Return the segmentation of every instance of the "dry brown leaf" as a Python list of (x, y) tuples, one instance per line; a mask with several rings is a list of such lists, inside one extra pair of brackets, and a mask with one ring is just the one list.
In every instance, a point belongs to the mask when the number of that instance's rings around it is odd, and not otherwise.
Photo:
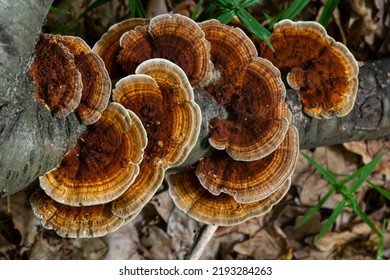
[(269, 225), (264, 228), (257, 233), (251, 238), (243, 242), (239, 243), (234, 246), (234, 250), (238, 253), (243, 255), (248, 256), (254, 259), (275, 259), (285, 252), (286, 248), (286, 242), (285, 237), (280, 229), (276, 226)]
[(143, 228), (144, 234), (141, 238), (141, 242), (142, 246), (146, 249), (143, 253), (146, 259), (162, 260), (167, 259), (171, 260), (176, 259), (176, 257), (172, 249), (172, 243), (171, 239), (165, 231), (160, 228), (156, 226), (150, 226)]
[(143, 259), (143, 256), (139, 252), (142, 245), (140, 244), (138, 228), (135, 225), (137, 221), (133, 221), (123, 226), (117, 231), (109, 234), (103, 238), (109, 249), (104, 259), (109, 260), (116, 260), (137, 259)]
[(169, 195), (168, 191), (163, 191), (153, 197), (149, 203), (154, 206), (157, 212), (166, 223), (168, 223), (168, 219), (174, 207), (173, 201)]
[(387, 151), (379, 163), (373, 171), (385, 175), (390, 176), (390, 140), (386, 140), (382, 139), (383, 140), (372, 140), (361, 142), (358, 141), (346, 143), (343, 144), (347, 149), (361, 156), (364, 164), (371, 162), (376, 156), (386, 149)]

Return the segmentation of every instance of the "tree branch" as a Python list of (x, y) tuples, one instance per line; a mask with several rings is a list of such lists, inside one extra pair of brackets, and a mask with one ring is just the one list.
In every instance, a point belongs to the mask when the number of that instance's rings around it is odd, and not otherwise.
[(40, 175), (55, 167), (63, 156), (76, 142), (78, 136), (85, 128), (72, 113), (68, 118), (60, 119), (53, 117), (49, 111), (33, 99), (35, 87), (30, 78), (28, 72), (33, 56), (34, 48), (52, 0), (28, 0), (24, 1), (4, 0), (0, 2), (0, 197), (12, 194), (24, 188)]

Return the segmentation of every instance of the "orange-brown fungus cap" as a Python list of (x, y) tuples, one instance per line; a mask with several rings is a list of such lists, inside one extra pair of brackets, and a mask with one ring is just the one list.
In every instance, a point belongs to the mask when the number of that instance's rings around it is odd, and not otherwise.
[[(206, 87), (207, 92), (214, 97), (216, 101), (223, 105), (228, 113), (227, 119), (215, 118), (211, 120), (210, 125), (211, 136), (209, 142), (215, 148), (221, 150), (225, 149), (230, 156), (236, 160), (245, 161), (257, 160), (268, 155), (278, 147), (287, 132), (291, 115), (284, 104), (285, 98), (285, 88), (280, 75), (280, 71), (267, 60), (257, 57), (257, 52), (254, 45), (241, 29), (224, 25), (213, 19), (200, 24), (206, 35), (206, 39), (211, 42), (211, 59), (215, 67), (212, 83)], [(282, 115), (280, 110), (285, 111)]]
[(80, 38), (71, 36), (51, 35), (56, 41), (63, 44), (74, 56), (75, 63), (77, 68), (80, 72), (82, 77), (83, 87), (82, 95), (80, 103), (76, 110), (77, 113), (83, 122), (88, 125), (97, 121), (100, 117), (103, 110), (105, 110), (108, 104), (111, 93), (111, 81), (107, 71), (101, 58), (97, 54), (93, 53), (85, 41)]
[(59, 203), (50, 198), (42, 189), (37, 189), (30, 198), (30, 200), (34, 214), (40, 218), (42, 224), (45, 228), (55, 230), (57, 234), (63, 237), (73, 238), (80, 237), (98, 237), (117, 230), (124, 222), (125, 220), (112, 214), (110, 204), (104, 204), (92, 206), (78, 207), (73, 207)]
[(169, 192), (176, 206), (195, 220), (208, 224), (223, 226), (228, 226), (238, 224), (252, 218), (262, 215), (266, 213), (285, 196), (290, 186), (290, 178), (286, 179), (277, 190), (262, 200), (245, 204), (239, 203), (230, 195), (223, 193), (217, 196), (210, 193), (207, 189), (203, 188), (195, 174), (193, 169), (187, 169), (174, 173), (167, 174), (166, 178), (170, 187)]
[(113, 99), (134, 112), (141, 120), (146, 130), (148, 138), (148, 145), (145, 150), (144, 158), (141, 164), (140, 173), (135, 182), (122, 196), (113, 203), (113, 207), (116, 214), (125, 217), (131, 214), (147, 203), (161, 184), (166, 169), (179, 165), (184, 161), (195, 144), (200, 130), (201, 114), (199, 107), (194, 101), (192, 88), (183, 70), (172, 62), (164, 59), (152, 59), (143, 63), (136, 69), (136, 73), (120, 80), (113, 91)]
[(80, 103), (83, 87), (81, 74), (77, 68), (73, 56), (63, 44), (57, 42), (52, 36), (43, 34), (35, 47), (35, 57), (30, 69), (30, 73), (36, 86), (35, 99), (49, 109), (56, 117), (64, 117), (73, 112)]
[(112, 80), (121, 78), (125, 76), (125, 74), (121, 66), (117, 61), (117, 57), (121, 48), (119, 41), (121, 36), (126, 32), (132, 30), (137, 26), (143, 26), (149, 24), (149, 19), (134, 18), (132, 19), (128, 19), (118, 23), (110, 27), (109, 29), (92, 48), (93, 52), (99, 55), (103, 60), (106, 68)]
[(231, 158), (223, 151), (215, 151), (206, 158), (201, 160), (196, 170), (196, 174), (203, 186), (216, 196), (222, 193), (226, 193), (232, 196), (237, 202), (246, 203), (256, 201), (263, 199), (278, 189), (287, 178), (291, 177), (295, 167), (299, 151), (299, 145), (298, 132), (294, 126), (290, 126), (285, 138), (277, 149), (269, 155), (259, 160), (248, 162), (236, 161)]
[(204, 33), (194, 21), (187, 17), (177, 14), (172, 16), (165, 14), (153, 18), (148, 27), (138, 27), (133, 30), (126, 33), (121, 37), (120, 43), (123, 48), (118, 56), (118, 60), (128, 74), (133, 74), (137, 66), (144, 61), (151, 58), (163, 58), (171, 61), (181, 67), (184, 71), (193, 87), (201, 86), (207, 83), (211, 76), (212, 65), (210, 61), (210, 48), (209, 44), (205, 39)]
[(293, 22), (289, 20), (283, 20), (275, 25), (273, 33), (269, 38), (275, 51), (274, 52), (263, 42), (260, 47), (260, 55), (265, 58), (271, 61), (275, 66), (279, 68), (283, 75), (287, 75), (287, 81), (292, 88), (298, 90), (299, 88), (304, 111), (310, 116), (317, 118), (330, 118), (336, 116), (341, 117), (349, 113), (354, 104), (358, 86), (358, 66), (356, 61), (353, 56), (345, 46), (327, 35), (326, 30), (319, 24), (315, 22)]
[(109, 202), (123, 194), (139, 173), (139, 164), (142, 160), (143, 150), (147, 144), (146, 133), (139, 119), (121, 105), (117, 103), (111, 103), (103, 113), (101, 118), (95, 123), (87, 127), (86, 131), (81, 135), (75, 148), (68, 152), (57, 167), (39, 178), (41, 186), (48, 195), (58, 202), (69, 205), (78, 206), (94, 205)]

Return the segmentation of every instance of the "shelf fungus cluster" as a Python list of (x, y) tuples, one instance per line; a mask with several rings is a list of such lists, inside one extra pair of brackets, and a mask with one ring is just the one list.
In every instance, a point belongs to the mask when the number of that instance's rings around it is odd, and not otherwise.
[[(43, 36), (37, 48), (45, 51), (36, 53), (38, 64), (33, 66), (31, 71), (37, 86), (36, 97), (58, 116), (64, 116), (78, 107), (77, 100), (92, 112), (101, 112), (101, 117), (87, 126), (87, 130), (80, 138), (75, 148), (68, 152), (56, 168), (40, 177), (41, 189), (32, 195), (31, 201), (34, 211), (42, 220), (45, 227), (54, 229), (60, 235), (70, 237), (95, 237), (111, 232), (135, 217), (154, 195), (165, 179), (171, 196), (177, 207), (196, 220), (209, 224), (226, 226), (236, 224), (265, 213), (284, 197), (289, 188), (299, 152), (298, 130), (291, 124), (292, 115), (285, 102), (286, 90), (281, 77), (286, 75), (291, 87), (300, 89), (306, 112), (313, 117), (326, 117), (345, 115), (353, 103), (357, 85), (357, 67), (347, 49), (327, 37), (325, 31), (311, 24), (301, 25), (286, 21), (276, 25), (274, 34), (270, 38), (276, 53), (263, 46), (258, 50), (242, 30), (213, 20), (197, 23), (181, 15), (161, 15), (150, 20), (130, 19), (112, 26), (92, 48), (93, 55), (75, 39), (69, 41), (53, 35)], [(84, 89), (95, 92), (97, 87), (108, 88), (104, 84), (84, 86), (92, 71), (83, 61), (101, 59), (115, 87), (109, 95), (112, 101), (104, 111), (103, 106), (92, 107), (90, 100), (106, 100), (106, 92), (95, 97), (84, 97)], [(207, 96), (224, 111), (225, 115), (205, 118), (196, 102), (196, 93), (201, 92)], [(54, 60), (66, 66), (66, 72), (46, 63), (53, 51), (56, 55)], [(207, 154), (197, 151), (198, 144), (206, 141), (211, 148)], [(45, 85), (45, 70), (55, 73), (50, 86)], [(315, 105), (313, 101), (319, 87), (325, 88), (325, 93)], [(334, 105), (333, 109), (319, 105), (325, 99)], [(206, 118), (207, 133), (204, 140), (201, 131)], [(65, 97), (50, 97), (53, 91), (64, 93)], [(186, 159), (190, 155), (198, 160), (187, 165)], [(59, 83), (65, 78), (72, 82), (65, 85)], [(81, 97), (71, 97), (82, 90)], [(287, 62), (293, 56), (295, 61)], [(96, 119), (90, 115), (87, 120)], [(79, 112), (80, 117), (87, 115)]]
[(86, 125), (91, 124), (97, 121), (107, 106), (111, 92), (111, 81), (102, 59), (92, 51), (90, 47), (80, 38), (71, 36), (66, 36), (46, 34), (42, 34), (35, 48), (35, 57), (30, 69), (30, 74), (36, 86), (35, 99), (46, 107), (57, 117), (65, 117), (74, 111)]
[(40, 177), (41, 189), (33, 194), (30, 200), (35, 214), (41, 218), (44, 226), (55, 230), (59, 235), (67, 237), (94, 237), (104, 235), (115, 230), (124, 223), (133, 219), (161, 186), (166, 169), (182, 164), (196, 142), (201, 122), (201, 112), (194, 100), (192, 88), (183, 70), (172, 62), (164, 59), (152, 59), (140, 64), (133, 75), (128, 76), (118, 81), (112, 96), (113, 100), (96, 123), (87, 126), (87, 131), (81, 135), (75, 148), (68, 152), (56, 168)]
[(260, 47), (260, 55), (269, 60), (280, 69), (282, 73), (287, 79), (288, 84), (295, 90), (299, 90), (304, 112), (310, 116), (316, 118), (324, 118), (341, 117), (346, 115), (350, 112), (354, 105), (358, 87), (358, 65), (355, 59), (348, 49), (342, 44), (327, 35), (326, 31), (318, 22), (295, 22), (288, 20), (283, 20), (275, 25), (273, 33), (269, 38), (275, 51), (272, 51), (266, 44), (262, 43)]
[(253, 43), (240, 29), (224, 25), (213, 19), (199, 24), (211, 46), (210, 53), (214, 67), (211, 81), (204, 88), (219, 104), (223, 105), (228, 114), (227, 118), (213, 118), (209, 123), (210, 133), (209, 143), (216, 149), (205, 157), (199, 160), (198, 164), (185, 169), (169, 171), (166, 178), (170, 187), (169, 191), (177, 207), (196, 220), (209, 224), (226, 226), (236, 224), (268, 212), (272, 206), (281, 200), (289, 189), (291, 176), (295, 167), (299, 149), (297, 130), (290, 124), (292, 115), (285, 103), (285, 88), (278, 70), (268, 61), (259, 57)]

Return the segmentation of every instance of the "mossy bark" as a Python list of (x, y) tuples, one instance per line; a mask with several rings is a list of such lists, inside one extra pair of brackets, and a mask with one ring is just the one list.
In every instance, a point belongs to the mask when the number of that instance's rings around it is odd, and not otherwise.
[(57, 119), (45, 108), (33, 99), (35, 88), (28, 74), (29, 66), (33, 58), (34, 48), (52, 0), (28, 0), (24, 1), (2, 0), (0, 4), (0, 197), (12, 194), (24, 188), (39, 176), (56, 166), (62, 157), (76, 142), (78, 135), (86, 128), (79, 121), (74, 114), (62, 119)]

